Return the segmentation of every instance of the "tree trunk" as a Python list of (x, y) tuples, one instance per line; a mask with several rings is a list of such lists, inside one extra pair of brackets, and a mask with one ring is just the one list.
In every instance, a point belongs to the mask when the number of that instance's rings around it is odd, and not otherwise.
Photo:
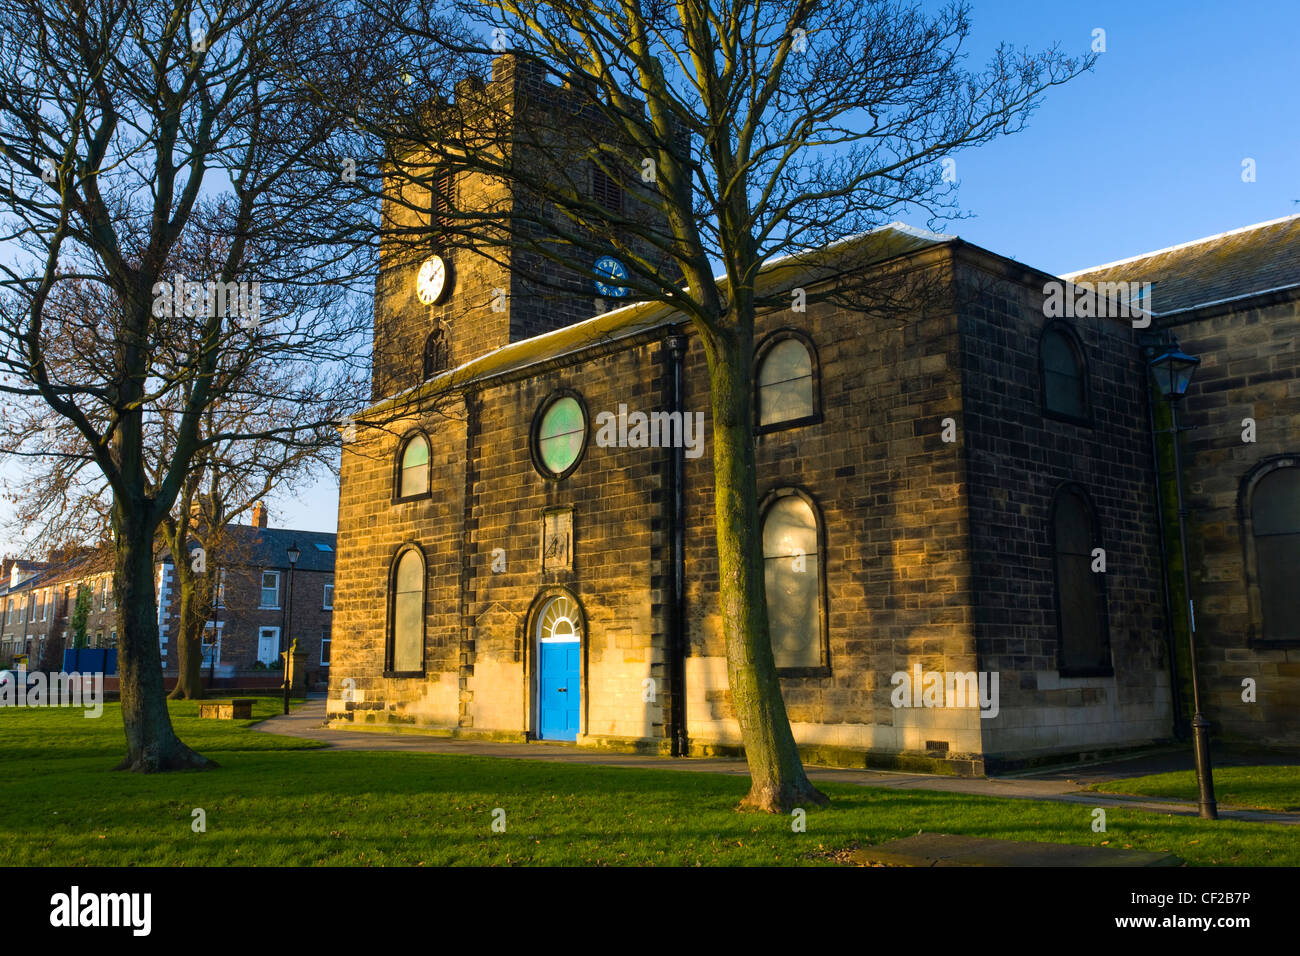
[(751, 402), (752, 330), (733, 329), (705, 338), (711, 386), (715, 488), (715, 519), (719, 567), (719, 599), (726, 645), (729, 686), (733, 707), (740, 724), (752, 785), (740, 808), (785, 813), (802, 806), (828, 804), (828, 798), (813, 787), (805, 773), (789, 723), (777, 674), (769, 632), (759, 518)]
[(178, 656), (178, 676), (176, 685), (169, 695), (169, 699), (185, 699), (198, 700), (204, 697), (202, 678), (202, 635), (206, 621), (201, 611), (204, 604), (199, 595), (200, 582), (207, 580), (207, 575), (198, 575), (185, 560), (183, 552), (179, 559), (173, 554), (179, 595), (179, 619), (177, 644)]
[(116, 543), (115, 583), (120, 611), (119, 680), (124, 728), (127, 742), (127, 754), (117, 769), (150, 772), (211, 767), (216, 764), (182, 744), (173, 729), (167, 708), (158, 642), (157, 611), (153, 577), (153, 534), (139, 514), (147, 509), (142, 506), (128, 508), (118, 501), (113, 512)]

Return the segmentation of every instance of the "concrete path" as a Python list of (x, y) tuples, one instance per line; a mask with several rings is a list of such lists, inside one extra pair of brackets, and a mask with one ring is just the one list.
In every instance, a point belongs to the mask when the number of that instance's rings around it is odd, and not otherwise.
[[(257, 731), (321, 741), (338, 750), (397, 751), (528, 759), (588, 765), (748, 775), (744, 760), (734, 758), (678, 758), (597, 751), (559, 743), (506, 743), (436, 736), (416, 732), (396, 733), (325, 728), (325, 700), (309, 699), (287, 716), (275, 716), (253, 726)], [(887, 771), (806, 767), (810, 779), (900, 790), (927, 790), (1014, 799), (1033, 799), (1082, 804), (1089, 807), (1115, 807), (1181, 815), (1197, 815), (1196, 803), (1162, 798), (1133, 797), (1084, 791), (1085, 784), (1100, 780), (1162, 772), (1136, 760), (1117, 763), (1088, 765), (1084, 769), (1058, 768), (1033, 774), (996, 777), (957, 777)], [(1220, 818), (1227, 820), (1300, 825), (1300, 814), (1228, 808), (1219, 804)], [(1165, 769), (1184, 769), (1179, 764)]]

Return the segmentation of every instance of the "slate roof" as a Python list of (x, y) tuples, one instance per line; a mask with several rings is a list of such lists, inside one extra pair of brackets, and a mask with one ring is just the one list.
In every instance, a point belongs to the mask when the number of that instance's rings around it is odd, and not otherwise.
[(100, 573), (111, 568), (112, 564), (100, 553), (82, 553), (58, 562), (12, 561), (5, 565), (6, 573), (16, 562), (22, 569), (34, 573), (20, 582), (16, 587), (10, 587), (10, 577), (7, 572), (0, 583), (0, 597), (64, 583), (82, 577)]
[[(289, 565), (287, 551), (291, 544), (296, 544), (301, 553), (295, 570), (310, 572), (333, 573), (335, 564), (336, 533), (270, 528), (231, 524), (226, 527), (226, 556), (231, 565), (272, 569), (287, 569)], [(170, 553), (165, 551), (161, 559), (170, 563)]]
[(1300, 286), (1300, 213), (1173, 246), (1168, 248), (1062, 275), (1072, 283), (1106, 281), (1151, 282), (1152, 309), (1157, 316), (1258, 293)]

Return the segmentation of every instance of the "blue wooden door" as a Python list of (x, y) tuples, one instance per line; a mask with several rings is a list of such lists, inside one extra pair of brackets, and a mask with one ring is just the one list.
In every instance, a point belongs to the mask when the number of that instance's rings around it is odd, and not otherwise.
[(577, 740), (580, 704), (580, 679), (579, 666), (581, 645), (579, 641), (545, 641), (540, 644), (539, 693), (539, 738), (555, 740)]

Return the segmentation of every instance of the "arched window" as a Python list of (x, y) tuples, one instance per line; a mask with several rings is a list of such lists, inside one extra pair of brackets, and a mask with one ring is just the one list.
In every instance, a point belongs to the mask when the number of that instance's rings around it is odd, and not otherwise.
[(1040, 339), (1040, 363), (1044, 412), (1077, 420), (1086, 420), (1088, 413), (1086, 372), (1081, 354), (1071, 335), (1062, 326), (1047, 326)]
[(810, 502), (797, 493), (787, 491), (781, 494), (764, 510), (762, 535), (768, 617), (776, 665), (781, 669), (821, 668), (826, 665), (820, 552), (817, 516)]
[(788, 333), (760, 351), (756, 381), (757, 403), (756, 415), (759, 428), (808, 422), (816, 418), (816, 385), (813, 355), (809, 346), (799, 338)]
[(1300, 641), (1300, 487), (1300, 461), (1293, 459), (1271, 461), (1247, 479), (1247, 565), (1251, 588), (1252, 632), (1267, 641)]
[(449, 349), (445, 329), (440, 325), (429, 334), (425, 341), (423, 359), (423, 377), (426, 381), (449, 367)]
[(398, 499), (406, 499), (426, 495), (429, 491), (429, 471), (430, 451), (427, 439), (421, 434), (417, 434), (408, 440), (403, 447), (398, 470)]
[(1099, 547), (1091, 509), (1081, 490), (1066, 487), (1057, 496), (1052, 513), (1057, 600), (1058, 638), (1058, 666), (1061, 673), (1079, 676), (1111, 673), (1111, 668), (1102, 571), (1092, 571), (1094, 561), (1093, 550)]
[(389, 671), (397, 674), (423, 671), (424, 624), (425, 614), (425, 565), (422, 555), (414, 548), (407, 548), (398, 556), (391, 578), (391, 605), (389, 647)]

